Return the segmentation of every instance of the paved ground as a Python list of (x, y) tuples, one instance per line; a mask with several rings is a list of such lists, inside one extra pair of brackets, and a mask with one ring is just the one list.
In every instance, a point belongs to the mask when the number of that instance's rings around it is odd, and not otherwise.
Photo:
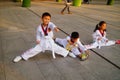
[[(34, 2), (32, 3), (32, 7), (28, 8), (26, 8), (20, 7), (22, 3), (2, 2), (0, 4), (0, 80), (120, 80), (120, 45), (116, 45), (108, 47), (103, 47), (99, 50), (100, 49), (92, 49), (96, 52), (110, 61), (110, 62), (107, 61), (96, 54), (92, 51), (90, 51), (90, 56), (88, 60), (84, 61), (83, 62), (78, 59), (74, 59), (68, 56), (69, 57), (64, 58), (60, 56), (57, 55), (57, 59), (52, 59), (51, 52), (48, 51), (43, 54), (40, 54), (32, 58), (27, 61), (21, 61), (17, 63), (13, 63), (12, 61), (15, 56), (19, 55), (24, 51), (34, 46), (35, 44), (35, 39), (36, 29), (40, 22), (40, 20), (39, 16), (44, 12), (50, 12), (52, 16), (52, 22), (53, 22), (59, 27), (65, 31), (65, 32), (70, 33), (73, 31), (78, 31), (80, 34), (81, 39), (84, 44), (88, 44), (92, 41), (92, 37), (91, 35), (94, 28), (97, 23), (102, 20), (106, 21), (108, 24), (107, 23), (108, 38), (113, 40), (120, 39), (120, 6), (117, 4), (113, 6), (109, 6), (102, 4), (97, 5), (95, 4), (91, 4), (89, 5), (85, 4), (80, 7), (71, 7), (73, 14), (68, 14), (62, 15), (61, 16), (60, 11), (63, 7), (63, 3), (58, 3), (54, 2), (50, 1), (52, 2)], [(66, 36), (64, 33), (60, 32), (59, 33), (55, 33), (56, 36), (62, 38)]]

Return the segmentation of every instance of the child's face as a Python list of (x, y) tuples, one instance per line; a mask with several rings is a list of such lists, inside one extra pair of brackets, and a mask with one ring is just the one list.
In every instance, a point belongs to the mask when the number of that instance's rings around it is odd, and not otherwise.
[(44, 16), (42, 19), (44, 25), (47, 25), (50, 21), (51, 17), (49, 16)]
[(106, 24), (104, 24), (101, 26), (101, 30), (105, 30), (106, 28)]
[(79, 38), (71, 38), (71, 42), (76, 43), (77, 42)]

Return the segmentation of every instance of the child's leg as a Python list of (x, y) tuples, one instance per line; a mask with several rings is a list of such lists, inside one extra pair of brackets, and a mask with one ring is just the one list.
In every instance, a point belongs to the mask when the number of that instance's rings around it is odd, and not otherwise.
[(32, 57), (36, 55), (43, 50), (42, 49), (40, 46), (41, 45), (36, 45), (35, 47), (30, 49), (25, 52), (20, 56), (16, 56), (13, 61), (16, 62), (18, 62), (22, 59), (27, 60), (31, 57)]
[(73, 52), (79, 59), (83, 61), (87, 59), (88, 59), (89, 55), (87, 51), (85, 53), (81, 53), (79, 49), (77, 48), (73, 48), (72, 50), (72, 54)]
[(75, 53), (73, 54), (77, 56), (81, 54), (82, 53), (78, 50), (77, 46), (76, 48), (74, 48), (70, 51), (72, 51), (72, 53)]
[(65, 57), (68, 55), (69, 51), (67, 51), (67, 50), (60, 46), (55, 43), (54, 44), (54, 48), (53, 48), (55, 52), (56, 53)]
[(67, 42), (67, 40), (66, 39), (56, 38), (55, 41), (56, 42), (64, 47), (66, 46)]
[(117, 42), (110, 40), (112, 41), (104, 42), (106, 43), (101, 43), (101, 46), (110, 46), (115, 44)]
[(35, 46), (35, 47), (28, 50), (21, 55), (24, 60), (27, 60), (32, 57), (36, 55), (42, 51), (42, 49), (40, 45), (39, 44)]
[[(66, 39), (64, 39), (56, 38), (55, 41), (56, 42), (61, 45), (65, 48), (66, 44), (68, 43)], [(75, 58), (76, 56), (71, 52), (69, 52), (69, 56)]]
[(84, 45), (86, 49), (90, 49), (97, 48), (99, 46), (97, 42), (95, 42), (89, 45)]

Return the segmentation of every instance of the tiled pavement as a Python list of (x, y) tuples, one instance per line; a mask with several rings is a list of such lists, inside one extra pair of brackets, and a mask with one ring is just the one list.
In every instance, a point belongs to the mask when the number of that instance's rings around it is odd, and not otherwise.
[[(17, 63), (13, 63), (12, 61), (15, 56), (19, 55), (26, 50), (30, 48), (35, 46), (35, 41), (36, 29), (37, 27), (40, 23), (40, 17), (42, 13), (47, 11), (47, 12), (51, 13), (52, 17), (52, 22), (54, 22), (57, 26), (63, 30), (68, 33), (70, 33), (73, 31), (78, 31), (80, 34), (81, 40), (84, 44), (88, 44), (92, 41), (92, 37), (91, 35), (93, 30), (95, 26), (99, 21), (103, 20), (107, 22), (107, 26), (108, 38), (113, 40), (120, 39), (120, 7), (119, 5), (109, 6), (102, 4), (84, 4), (80, 7), (77, 7), (71, 6), (71, 10), (73, 14), (67, 14), (61, 15), (60, 12), (63, 7), (63, 3), (58, 3), (51, 1), (47, 1), (43, 2), (32, 2), (32, 6), (29, 8), (25, 8), (21, 7), (21, 3), (5, 2), (0, 2), (0, 80), (120, 80), (120, 69), (116, 67), (90, 50), (90, 56), (88, 60), (84, 61), (79, 61), (79, 59), (74, 59), (68, 56), (69, 57), (64, 58), (60, 56), (56, 55), (57, 57), (56, 59), (52, 59), (51, 52), (47, 51), (32, 58), (27, 61), (21, 61)], [(120, 67), (120, 45), (113, 45), (115, 46), (103, 47), (99, 50), (100, 49), (93, 49), (93, 50), (113, 63), (119, 67)], [(59, 32), (54, 34), (56, 35), (54, 36), (63, 38), (66, 36), (63, 32)]]

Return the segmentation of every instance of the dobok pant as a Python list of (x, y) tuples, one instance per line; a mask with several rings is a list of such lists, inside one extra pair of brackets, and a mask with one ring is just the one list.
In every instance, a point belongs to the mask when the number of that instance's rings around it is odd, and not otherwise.
[[(63, 46), (65, 49), (68, 43), (67, 39), (56, 38), (56, 40), (55, 41), (59, 44)], [(73, 47), (71, 50), (72, 53), (77, 56), (77, 55), (81, 54), (80, 49), (79, 51), (78, 47)]]
[(109, 42), (103, 41), (99, 41), (93, 42), (93, 43), (89, 45), (85, 45), (85, 46), (87, 49), (98, 48), (100, 49), (102, 46), (110, 46), (115, 44), (115, 41), (109, 40), (107, 41)]
[[(67, 56), (69, 52), (65, 49), (61, 47), (55, 43), (54, 43), (53, 39), (48, 37), (49, 38), (45, 38), (40, 41), (40, 44), (37, 44), (35, 47), (28, 50), (21, 55), (24, 60), (27, 60), (32, 57), (36, 55), (41, 52), (45, 52), (43, 51), (48, 50), (53, 51), (53, 49), (55, 53), (63, 56), (64, 57), (66, 57)], [(51, 51), (51, 53), (52, 53), (52, 52)]]

